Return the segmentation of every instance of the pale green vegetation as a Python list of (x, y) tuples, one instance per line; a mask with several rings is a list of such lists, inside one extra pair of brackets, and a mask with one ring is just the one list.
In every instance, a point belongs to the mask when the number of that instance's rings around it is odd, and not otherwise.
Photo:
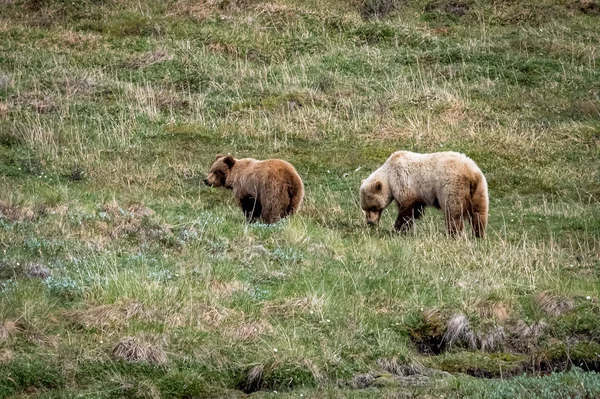
[[(595, 0), (489, 1), (252, 1), (0, 0), (0, 397), (184, 398), (252, 395), (268, 397), (320, 397), (600, 398), (600, 393), (600, 286), (600, 4)], [(398, 148), (422, 152), (456, 150), (473, 157), (487, 177), (490, 189), (490, 223), (487, 239), (445, 237), (441, 214), (431, 209), (408, 235), (392, 233), (395, 208), (389, 208), (379, 229), (367, 229), (358, 202), (359, 182)], [(277, 157), (293, 162), (305, 182), (307, 195), (299, 215), (276, 225), (247, 225), (228, 191), (203, 187), (202, 180), (217, 152), (258, 158)]]

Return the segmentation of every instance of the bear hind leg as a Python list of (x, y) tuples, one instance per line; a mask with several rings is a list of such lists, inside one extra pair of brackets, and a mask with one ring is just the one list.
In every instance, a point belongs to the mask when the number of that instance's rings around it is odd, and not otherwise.
[(471, 208), (469, 212), (469, 217), (471, 222), (474, 235), (479, 238), (484, 238), (488, 221), (488, 207), (487, 186), (479, 183), (471, 199)]
[(289, 205), (288, 203), (277, 203), (276, 199), (272, 201), (267, 201), (263, 204), (263, 208), (261, 217), (264, 223), (269, 224), (277, 223), (281, 219), (286, 216), (287, 216), (288, 212), (287, 212)]

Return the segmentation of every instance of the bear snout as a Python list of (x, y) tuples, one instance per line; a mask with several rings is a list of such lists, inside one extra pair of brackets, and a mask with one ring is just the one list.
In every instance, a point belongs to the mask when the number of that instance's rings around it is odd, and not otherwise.
[(371, 227), (375, 227), (377, 224), (376, 222), (372, 220), (368, 220), (367, 223), (367, 225)]
[(207, 178), (206, 177), (203, 181), (205, 185), (209, 185), (209, 182)]

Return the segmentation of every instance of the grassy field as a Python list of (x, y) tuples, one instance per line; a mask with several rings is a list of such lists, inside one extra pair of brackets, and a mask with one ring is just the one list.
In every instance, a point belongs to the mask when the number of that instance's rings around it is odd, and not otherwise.
[[(154, 1), (114, 0), (0, 0), (0, 398), (178, 398), (251, 397), (456, 398), (600, 398), (600, 239), (600, 3), (595, 0), (454, 1), (380, 0), (314, 1), (190, 0)], [(420, 152), (452, 150), (466, 153), (481, 166), (490, 188), (490, 224), (487, 239), (446, 237), (441, 213), (432, 209), (407, 235), (393, 233), (394, 207), (389, 207), (378, 229), (367, 229), (358, 202), (358, 184), (399, 148)], [(276, 225), (246, 224), (229, 191), (205, 187), (202, 182), (217, 152), (258, 158), (277, 157), (293, 163), (305, 182), (307, 197), (299, 214)]]

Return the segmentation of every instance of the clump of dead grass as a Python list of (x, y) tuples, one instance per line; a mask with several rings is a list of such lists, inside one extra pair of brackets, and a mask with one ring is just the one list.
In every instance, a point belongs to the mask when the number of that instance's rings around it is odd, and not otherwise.
[(249, 368), (242, 379), (238, 384), (238, 388), (247, 394), (258, 391), (260, 389), (264, 373), (265, 366), (261, 364), (257, 364)]
[(535, 298), (535, 302), (540, 309), (544, 312), (550, 316), (558, 316), (564, 313), (571, 311), (575, 307), (575, 303), (572, 299), (563, 297), (557, 294), (550, 291), (545, 291), (538, 294)]
[(475, 301), (474, 306), (476, 312), (481, 318), (486, 319), (493, 319), (499, 322), (504, 322), (508, 319), (510, 315), (510, 311), (508, 307), (502, 301), (490, 299), (482, 299), (480, 298)]
[(201, 22), (214, 15), (219, 15), (224, 18), (226, 13), (233, 12), (241, 9), (248, 5), (251, 1), (249, 0), (203, 0), (199, 1), (191, 0), (178, 0), (170, 9), (169, 16), (184, 16), (192, 19), (198, 22)]
[(518, 320), (509, 326), (509, 329), (511, 341), (511, 346), (521, 351), (528, 351), (535, 347), (548, 327), (548, 324), (542, 320), (528, 324), (522, 320)]
[(12, 222), (19, 221), (17, 222), (26, 221), (33, 221), (36, 217), (36, 213), (34, 209), (30, 207), (24, 206), (11, 205), (5, 202), (0, 201), (0, 217), (3, 217)]
[(146, 68), (153, 65), (167, 61), (170, 61), (175, 57), (164, 49), (156, 49), (156, 50), (132, 57), (127, 63), (127, 66), (131, 68)]
[(223, 281), (212, 281), (209, 285), (210, 291), (215, 295), (222, 298), (226, 297), (230, 297), (232, 295), (237, 292), (241, 292), (245, 290), (244, 284), (239, 281), (221, 282)]
[(395, 357), (393, 358), (381, 358), (377, 359), (376, 364), (380, 367), (385, 371), (397, 376), (406, 376), (417, 375), (422, 374), (423, 370), (423, 365), (419, 363), (415, 362), (401, 362)]
[(263, 308), (263, 313), (267, 314), (286, 315), (292, 315), (298, 313), (305, 313), (321, 315), (322, 316), (323, 312), (324, 298), (312, 295), (305, 297), (289, 299), (282, 303), (267, 303)]
[(2, 348), (4, 349), (0, 349), (0, 365), (5, 364), (7, 364), (11, 362), (13, 358), (13, 351), (7, 348)]
[(375, 382), (376, 378), (376, 376), (372, 373), (365, 373), (363, 374), (359, 374), (355, 375), (349, 383), (349, 386), (354, 389), (362, 389), (366, 388), (370, 386)]
[(228, 332), (228, 335), (232, 336), (233, 338), (245, 341), (250, 341), (255, 339), (264, 334), (272, 331), (273, 329), (272, 325), (266, 321), (258, 321), (254, 322), (244, 322), (236, 326), (231, 327)]
[(6, 341), (12, 336), (19, 332), (19, 328), (15, 322), (7, 321), (6, 321), (0, 325), (0, 342), (2, 342)]
[(163, 348), (165, 342), (164, 338), (157, 338), (146, 334), (142, 336), (128, 336), (121, 339), (112, 349), (112, 356), (130, 363), (140, 363), (140, 362), (158, 365), (163, 365), (167, 363), (167, 355)]
[(158, 223), (150, 218), (156, 213), (152, 209), (140, 204), (134, 204), (126, 208), (122, 208), (115, 200), (101, 206), (102, 215), (107, 219), (106, 222), (99, 222), (97, 225), (101, 233), (108, 235), (112, 239), (117, 239), (121, 237), (133, 234), (139, 234), (142, 241), (160, 240), (168, 237), (172, 235), (171, 228), (167, 225)]
[(452, 316), (447, 323), (446, 328), (444, 334), (443, 341), (450, 347), (460, 342), (465, 342), (471, 346), (475, 346), (474, 341), (475, 337), (471, 331), (469, 322), (466, 316), (460, 313)]
[(151, 312), (146, 309), (138, 302), (126, 303), (103, 305), (93, 307), (83, 310), (79, 310), (67, 312), (66, 316), (77, 324), (87, 328), (97, 328), (105, 331), (114, 328), (119, 328), (129, 320), (136, 317), (141, 319), (148, 320), (152, 317)]

